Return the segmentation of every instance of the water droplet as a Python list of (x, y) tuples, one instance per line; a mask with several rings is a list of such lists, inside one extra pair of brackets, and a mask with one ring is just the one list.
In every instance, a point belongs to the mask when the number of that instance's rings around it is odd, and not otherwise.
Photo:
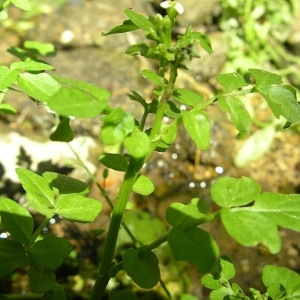
[(200, 186), (201, 188), (205, 188), (207, 186), (206, 182), (202, 181), (201, 183), (200, 181)]
[(194, 188), (195, 187), (195, 183), (194, 182), (190, 182), (189, 185), (190, 188)]
[(178, 156), (176, 153), (172, 153), (171, 157), (173, 157), (171, 158), (175, 160), (179, 157)]
[(53, 225), (54, 223), (55, 225), (56, 221), (54, 218), (51, 218), (49, 222), (49, 223)]
[(219, 166), (215, 168), (215, 170), (218, 174), (222, 174), (224, 171), (225, 170), (221, 167)]

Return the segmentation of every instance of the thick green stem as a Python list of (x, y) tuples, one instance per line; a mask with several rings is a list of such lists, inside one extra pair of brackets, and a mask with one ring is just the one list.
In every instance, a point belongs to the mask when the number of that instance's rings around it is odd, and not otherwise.
[(139, 171), (137, 169), (135, 164), (136, 162), (132, 157), (129, 164), (129, 165), (122, 184), (111, 216), (111, 220), (105, 242), (104, 251), (101, 262), (100, 269), (95, 285), (90, 298), (92, 300), (101, 299), (104, 293), (109, 280), (108, 271), (112, 264), (118, 235), (124, 212), (131, 192)]

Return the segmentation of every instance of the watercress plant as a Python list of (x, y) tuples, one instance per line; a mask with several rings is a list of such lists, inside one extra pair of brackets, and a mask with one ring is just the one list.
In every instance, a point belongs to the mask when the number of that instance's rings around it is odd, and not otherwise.
[[(276, 118), (283, 117), (286, 121), (285, 128), (300, 120), (300, 108), (294, 88), (283, 84), (280, 76), (260, 69), (249, 69), (245, 74), (233, 73), (218, 75), (216, 79), (220, 85), (220, 92), (209, 99), (191, 89), (174, 87), (179, 69), (186, 69), (185, 61), (199, 57), (192, 46), (197, 42), (207, 53), (212, 53), (213, 49), (208, 37), (188, 26), (183, 34), (173, 40), (172, 31), (178, 15), (185, 10), (179, 2), (167, 0), (160, 5), (167, 10), (165, 16), (157, 14), (148, 18), (131, 10), (125, 10), (127, 20), (102, 35), (121, 34), (128, 31), (142, 30), (147, 41), (129, 46), (125, 52), (130, 55), (140, 55), (157, 62), (157, 70), (144, 69), (141, 74), (153, 84), (153, 96), (146, 99), (134, 89), (127, 97), (143, 106), (144, 112), (139, 120), (121, 107), (114, 108), (109, 105), (110, 92), (91, 84), (62, 77), (49, 72), (55, 68), (38, 58), (53, 52), (53, 46), (30, 41), (25, 43), (25, 49), (11, 47), (9, 51), (21, 60), (8, 66), (0, 66), (0, 79), (1, 101), (8, 89), (22, 90), (29, 98), (46, 106), (59, 116), (56, 129), (50, 136), (51, 140), (68, 142), (74, 139), (69, 117), (83, 118), (101, 117), (102, 122), (100, 137), (105, 146), (121, 144), (123, 149), (118, 153), (102, 153), (98, 159), (106, 168), (124, 172), (124, 178), (114, 205), (107, 196), (102, 186), (98, 185), (112, 209), (110, 222), (105, 239), (105, 244), (98, 275), (90, 296), (91, 300), (100, 299), (104, 296), (109, 280), (117, 275), (120, 270), (124, 270), (138, 286), (144, 289), (151, 289), (160, 283), (168, 296), (172, 297), (161, 279), (159, 261), (153, 250), (167, 242), (175, 259), (192, 263), (203, 276), (202, 284), (211, 289), (210, 299), (295, 299), (300, 296), (299, 275), (288, 269), (266, 265), (263, 272), (263, 280), (268, 292), (263, 294), (253, 289), (249, 290), (251, 295), (247, 296), (236, 283), (229, 282), (235, 275), (235, 269), (229, 258), (220, 255), (217, 243), (209, 232), (201, 228), (202, 224), (220, 218), (226, 230), (236, 241), (245, 246), (255, 246), (259, 243), (264, 244), (271, 253), (278, 253), (281, 247), (278, 226), (300, 231), (300, 195), (288, 195), (262, 192), (259, 184), (246, 177), (239, 178), (221, 177), (211, 188), (212, 199), (220, 208), (211, 214), (209, 207), (200, 199), (194, 198), (187, 204), (175, 202), (166, 209), (166, 220), (170, 228), (166, 234), (144, 245), (133, 236), (123, 219), (132, 191), (145, 195), (151, 194), (155, 188), (151, 180), (141, 173), (141, 169), (155, 151), (165, 152), (175, 140), (178, 127), (182, 125), (201, 151), (209, 149), (212, 123), (204, 109), (214, 104), (219, 105), (222, 111), (229, 114), (239, 140), (250, 134), (251, 117), (239, 96), (251, 93), (258, 93), (265, 99)], [(92, 222), (101, 211), (102, 205), (99, 201), (88, 197), (89, 187), (86, 183), (61, 174), (46, 172), (40, 176), (29, 170), (18, 168), (16, 172), (26, 192), (26, 198), (31, 207), (46, 217), (34, 232), (33, 218), (28, 209), (8, 198), (0, 198), (1, 227), (8, 237), (0, 239), (1, 277), (15, 269), (27, 267), (30, 285), (33, 292), (44, 294), (41, 299), (66, 299), (64, 287), (56, 282), (54, 270), (65, 260), (72, 250), (71, 242), (51, 234), (43, 235), (42, 230), (53, 216), (57, 215), (71, 222)], [(119, 230), (122, 225), (132, 239), (135, 246), (124, 251), (120, 262), (113, 261)], [(1, 7), (2, 14), (10, 2), (23, 9), (30, 9), (29, 0), (8, 0)], [(13, 113), (15, 109), (1, 102), (0, 111)], [(150, 115), (155, 115), (151, 127), (146, 127)], [(134, 292), (129, 292), (131, 299), (135, 299)], [(2, 294), (0, 299), (10, 299)]]

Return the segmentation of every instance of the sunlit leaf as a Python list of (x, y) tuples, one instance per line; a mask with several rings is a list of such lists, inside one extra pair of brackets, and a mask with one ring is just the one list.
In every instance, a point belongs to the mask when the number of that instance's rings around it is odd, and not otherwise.
[(0, 90), (4, 90), (6, 88), (10, 86), (15, 82), (17, 81), (19, 73), (17, 70), (10, 70), (8, 67), (4, 66), (0, 66)]
[(217, 76), (216, 79), (221, 85), (225, 90), (228, 94), (229, 93), (237, 89), (241, 88), (250, 84), (251, 82), (248, 81), (245, 77), (238, 73), (234, 72), (235, 73), (230, 73), (222, 74)]
[(43, 63), (34, 61), (23, 61), (19, 62), (13, 62), (10, 66), (11, 69), (14, 70), (35, 71), (52, 70), (56, 69), (54, 67), (48, 64)]
[(151, 150), (151, 142), (149, 137), (146, 133), (138, 131), (139, 132), (134, 132), (128, 136), (124, 139), (124, 146), (128, 153), (134, 157), (139, 158), (146, 156)]
[(117, 108), (110, 113), (102, 119), (103, 123), (104, 123), (101, 130), (100, 135), (101, 138), (106, 145), (113, 145), (118, 143), (122, 141), (127, 135), (133, 131), (135, 126), (134, 117), (129, 113), (123, 112), (121, 108)]
[(144, 16), (134, 12), (135, 11), (129, 10), (125, 10), (124, 12), (129, 19), (139, 28), (143, 30), (143, 31), (147, 33), (154, 29), (152, 23), (146, 18)]
[(204, 151), (208, 149), (210, 145), (210, 137), (211, 123), (209, 118), (205, 113), (197, 111), (192, 110), (190, 111), (183, 111), (181, 112), (183, 120), (184, 126), (199, 149)]
[(173, 95), (175, 98), (183, 104), (193, 107), (202, 102), (204, 99), (203, 95), (189, 89), (184, 88), (180, 88), (175, 90), (174, 89)]
[(251, 211), (261, 213), (267, 217), (279, 226), (292, 229), (293, 230), (300, 231), (300, 194), (292, 194), (292, 195), (276, 193), (263, 193), (256, 197), (255, 204), (251, 207)]
[(264, 285), (268, 288), (268, 292), (270, 296), (274, 299), (280, 299), (274, 297), (277, 295), (281, 295), (283, 291), (282, 292), (282, 288), (284, 288), (284, 299), (300, 299), (300, 275), (293, 271), (289, 269), (281, 267), (266, 265), (263, 270), (263, 274), (262, 278)]
[(266, 216), (260, 213), (244, 210), (239, 210), (231, 211), (228, 209), (221, 209), (221, 219), (224, 226), (226, 230), (236, 241), (245, 246), (255, 246), (259, 243), (261, 243), (268, 247), (271, 253), (278, 253), (281, 247), (281, 241), (278, 232), (277, 225), (273, 222)]
[(30, 2), (28, 1), (30, 0), (11, 0), (12, 3), (16, 6), (22, 9), (27, 11), (32, 9), (32, 6)]
[(262, 70), (258, 69), (248, 69), (249, 73), (252, 75), (256, 82), (256, 88), (260, 89), (264, 87), (276, 84), (278, 84), (282, 83), (282, 78), (276, 74)]
[(218, 101), (219, 105), (224, 112), (228, 112), (231, 116), (231, 120), (234, 125), (239, 132), (237, 136), (238, 139), (244, 138), (245, 136), (249, 135), (251, 122), (251, 118), (242, 101), (234, 97), (229, 96), (223, 97), (220, 93), (218, 96)]
[(96, 98), (88, 92), (81, 89), (65, 87), (61, 87), (56, 94), (55, 94), (49, 99), (48, 106), (54, 111), (63, 116), (73, 116), (79, 118), (93, 118), (97, 116), (106, 108), (109, 97), (109, 93), (105, 90), (99, 89), (99, 95), (104, 97), (100, 100)]
[(92, 222), (98, 215), (102, 208), (102, 204), (100, 201), (93, 199), (84, 197), (80, 195), (76, 194), (65, 195), (60, 197), (57, 201), (55, 205), (55, 213), (68, 220), (72, 222), (78, 222), (85, 223)]
[(198, 220), (206, 215), (209, 210), (209, 209), (204, 202), (197, 198), (193, 198), (189, 204), (185, 205), (181, 203), (177, 202), (172, 203), (167, 209), (166, 212), (166, 219), (169, 224), (174, 227), (182, 227), (187, 226)]
[(147, 177), (143, 175), (140, 175), (137, 179), (134, 184), (133, 189), (136, 193), (146, 196), (150, 194), (154, 191), (154, 186), (151, 180)]
[(150, 70), (146, 70), (146, 69), (142, 71), (142, 75), (146, 78), (153, 82), (155, 84), (162, 87), (165, 85), (164, 81), (165, 80), (156, 73)]
[(27, 193), (31, 194), (34, 198), (42, 204), (48, 207), (53, 207), (54, 201), (54, 193), (49, 184), (44, 178), (29, 170), (21, 168), (17, 168), (16, 171), (21, 182), (23, 186)]
[(283, 86), (266, 86), (258, 90), (260, 94), (264, 97), (271, 109), (274, 114), (278, 119), (282, 115), (285, 119), (291, 123), (294, 123), (300, 121), (300, 105), (297, 101), (296, 97), (293, 91), (289, 87)]
[(46, 73), (42, 73), (34, 74), (25, 72), (27, 73), (20, 74), (17, 83), (24, 92), (35, 99), (39, 101), (48, 102), (54, 94), (58, 91), (60, 87), (59, 83)]
[(122, 24), (115, 27), (107, 32), (100, 34), (103, 36), (114, 34), (122, 33), (127, 32), (133, 31), (138, 29), (140, 28), (136, 25), (130, 20), (125, 20)]
[(261, 189), (260, 185), (250, 178), (246, 177), (239, 178), (227, 177), (223, 177), (219, 179), (214, 183), (211, 189), (211, 193), (213, 201), (217, 203), (220, 206), (226, 208), (245, 205), (251, 202), (253, 202), (260, 193)]

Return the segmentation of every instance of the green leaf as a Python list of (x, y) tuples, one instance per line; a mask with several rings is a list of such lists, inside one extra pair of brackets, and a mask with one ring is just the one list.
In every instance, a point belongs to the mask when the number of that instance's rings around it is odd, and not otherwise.
[(225, 256), (221, 256), (219, 262), (222, 272), (223, 277), (227, 279), (225, 280), (229, 280), (235, 277), (236, 273), (234, 266), (232, 262), (229, 258), (230, 257)]
[[(263, 274), (262, 279), (264, 284), (268, 289), (268, 294), (271, 290), (270, 296), (275, 295), (275, 290), (271, 288), (277, 284), (277, 293), (279, 294), (283, 293), (279, 286), (281, 285), (285, 288), (286, 292), (284, 299), (300, 299), (300, 275), (293, 271), (286, 268), (273, 266), (269, 265), (266, 265), (263, 270)], [(275, 298), (278, 299), (280, 298)]]
[(214, 289), (218, 290), (218, 289), (222, 288), (222, 284), (220, 282), (220, 274), (216, 274), (214, 273), (212, 274), (208, 273), (202, 277), (201, 282), (204, 286), (210, 289)]
[(251, 135), (243, 144), (236, 154), (234, 158), (234, 162), (237, 167), (244, 167), (250, 163), (250, 162), (258, 160), (260, 158), (270, 150), (273, 141), (275, 137), (276, 131), (274, 124), (270, 124), (270, 125), (258, 130)]
[(134, 184), (133, 189), (136, 193), (146, 196), (151, 194), (154, 190), (155, 188), (151, 180), (147, 177), (143, 175), (139, 175), (137, 179)]
[[(0, 300), (9, 300), (9, 298), (2, 294), (0, 294)], [(1, 11), (0, 14), (1, 15)], [(0, 18), (1, 20), (1, 17)]]
[(109, 153), (105, 153), (100, 156), (99, 155), (99, 160), (101, 164), (102, 164), (106, 167), (117, 171), (121, 171), (126, 172), (128, 165), (128, 163), (125, 157), (119, 154)]
[(57, 268), (66, 258), (71, 252), (73, 247), (69, 241), (63, 238), (59, 238), (51, 234), (45, 236), (45, 238), (34, 243), (32, 247), (29, 249), (28, 254), (30, 260), (33, 264), (46, 269), (53, 270)]
[(258, 69), (250, 69), (248, 70), (252, 77), (255, 79), (256, 83), (255, 85), (257, 89), (260, 89), (264, 87), (276, 84), (278, 84), (282, 83), (282, 78), (276, 74), (262, 70)]
[(192, 139), (200, 150), (204, 151), (208, 149), (210, 145), (210, 137), (211, 123), (209, 118), (205, 113), (193, 110), (192, 110), (188, 112), (187, 111), (183, 111), (181, 112), (185, 129), (187, 130), (190, 135)]
[(294, 194), (290, 195), (277, 193), (262, 193), (257, 197), (255, 202), (253, 206), (251, 207), (251, 211), (261, 213), (267, 217), (279, 226), (292, 229), (296, 231), (300, 231), (300, 194)]
[(212, 271), (211, 274), (206, 274), (206, 275), (202, 277), (201, 281), (204, 286), (211, 289), (217, 289), (215, 290), (221, 289), (224, 283), (231, 279), (235, 277), (236, 272), (234, 267), (231, 261), (228, 257), (223, 255), (224, 256), (221, 256), (217, 264)]
[(164, 113), (167, 116), (171, 118), (177, 119), (178, 118), (181, 116), (181, 111), (175, 103), (171, 101), (167, 101), (166, 106)]
[[(242, 300), (242, 299), (238, 298), (232, 298), (233, 294), (234, 296), (234, 292), (230, 287), (226, 287), (222, 286), (221, 289), (215, 290), (212, 291), (209, 296), (211, 300), (221, 300), (228, 299), (232, 300), (236, 299), (238, 300)], [(246, 299), (244, 297), (243, 300)]]
[(209, 209), (204, 202), (197, 198), (193, 198), (189, 204), (185, 205), (181, 203), (177, 202), (172, 203), (167, 209), (166, 212), (166, 219), (169, 224), (174, 227), (181, 227), (188, 226), (198, 220), (202, 218), (206, 215), (209, 210)]
[(26, 195), (26, 199), (27, 203), (31, 206), (29, 207), (32, 208), (37, 212), (38, 212), (43, 215), (49, 217), (51, 213), (53, 217), (54, 213), (53, 212), (54, 209), (47, 206), (46, 206), (38, 201), (35, 197), (30, 194), (27, 193)]
[(29, 170), (28, 170), (21, 168), (17, 168), (16, 171), (21, 182), (23, 187), (27, 193), (31, 194), (34, 198), (42, 204), (48, 207), (53, 207), (54, 203), (54, 193), (49, 184), (44, 178), (40, 176)]
[(50, 135), (50, 139), (53, 141), (69, 142), (73, 140), (74, 136), (73, 132), (70, 126), (70, 118), (68, 117), (60, 117), (60, 119), (59, 123), (56, 128), (54, 132)]
[(161, 129), (161, 137), (163, 142), (169, 145), (173, 143), (175, 141), (177, 132), (177, 124), (178, 123), (174, 122), (170, 124), (162, 124)]
[(113, 145), (118, 143), (122, 141), (127, 135), (133, 131), (135, 127), (135, 123), (134, 118), (130, 113), (123, 112), (121, 108), (116, 108), (118, 109), (113, 110), (109, 115), (105, 116), (102, 120), (104, 124), (103, 124), (100, 135), (101, 138), (106, 145)]
[(22, 9), (27, 11), (32, 9), (31, 3), (27, 0), (11, 0), (12, 3), (16, 6)]
[(175, 98), (183, 104), (193, 107), (204, 101), (204, 99), (203, 95), (189, 89), (181, 88), (174, 90), (173, 95)]
[(100, 88), (98, 93), (97, 98), (89, 91), (77, 88), (69, 87), (61, 87), (56, 94), (52, 95), (52, 96), (49, 100), (48, 105), (52, 110), (63, 116), (73, 116), (79, 118), (93, 118), (97, 116), (107, 107), (107, 103), (110, 96), (109, 92)]
[(146, 289), (150, 289), (154, 287), (159, 282), (160, 278), (160, 272), (158, 264), (158, 259), (156, 255), (151, 251), (145, 248), (138, 249), (140, 250), (134, 249), (129, 249), (124, 252), (122, 256), (124, 269), (126, 272), (139, 287)]
[(107, 32), (100, 34), (103, 36), (114, 34), (122, 33), (127, 32), (133, 31), (138, 29), (140, 28), (136, 25), (130, 20), (125, 20), (122, 24), (115, 27)]
[(53, 44), (49, 43), (43, 43), (35, 41), (32, 41), (26, 40), (24, 44), (24, 47), (29, 50), (37, 52), (39, 55), (46, 56), (54, 56), (55, 52), (55, 47)]
[(84, 182), (66, 175), (53, 172), (46, 172), (42, 174), (42, 175), (52, 187), (54, 187), (58, 189), (60, 195), (65, 194), (78, 194), (85, 195), (89, 193), (90, 189), (88, 184)]
[(19, 268), (24, 268), (30, 264), (30, 262), (27, 256), (24, 251), (24, 247), (20, 243), (10, 239), (6, 239), (2, 238), (0, 240), (0, 259), (1, 263), (0, 274), (0, 278), (7, 274), (8, 274), (13, 270)]
[(278, 119), (281, 114), (288, 122), (293, 123), (300, 121), (300, 106), (293, 91), (287, 86), (266, 86), (258, 90), (260, 94), (264, 97), (271, 109), (274, 114)]
[(144, 69), (142, 72), (142, 75), (149, 80), (158, 86), (163, 87), (164, 87), (165, 83), (164, 82), (164, 78), (160, 77), (157, 73), (153, 72), (154, 71)]
[(1, 112), (5, 114), (16, 114), (17, 112), (15, 108), (8, 104), (4, 103), (0, 103), (0, 112)]
[(249, 135), (251, 122), (251, 118), (242, 101), (234, 97), (230, 96), (223, 97), (220, 93), (218, 96), (218, 102), (221, 109), (225, 112), (229, 112), (230, 116), (231, 116), (231, 120), (234, 125), (239, 132), (237, 136), (238, 139), (241, 139)]
[(268, 247), (271, 253), (278, 253), (281, 247), (281, 241), (277, 231), (277, 225), (273, 222), (267, 217), (262, 214), (240, 209), (235, 209), (233, 212), (228, 209), (221, 209), (221, 219), (224, 226), (227, 232), (239, 243), (245, 246), (255, 246), (259, 243), (261, 243)]
[(149, 136), (144, 132), (136, 131), (131, 134), (124, 139), (124, 146), (130, 155), (136, 158), (141, 158), (147, 155), (151, 150), (151, 142)]
[(11, 69), (14, 70), (34, 71), (55, 70), (53, 69), (56, 69), (52, 66), (48, 64), (43, 63), (34, 61), (28, 61), (24, 62), (23, 61), (19, 62), (13, 62), (10, 66)]
[(241, 88), (250, 84), (252, 82), (249, 82), (246, 77), (241, 75), (241, 74), (234, 72), (235, 73), (230, 73), (218, 75), (216, 78), (216, 79), (220, 85), (224, 88), (227, 93), (229, 93), (237, 89)]
[(48, 291), (53, 290), (55, 283), (56, 278), (55, 273), (51, 270), (41, 268), (37, 266), (31, 266), (29, 270), (28, 271), (29, 283), (31, 287), (32, 290), (37, 293), (44, 293)]
[(194, 40), (198, 42), (205, 51), (210, 54), (213, 52), (212, 49), (210, 39), (205, 35), (199, 32), (192, 32), (191, 35)]
[(34, 74), (25, 72), (27, 73), (20, 74), (17, 83), (22, 90), (27, 94), (32, 97), (37, 101), (48, 102), (54, 94), (58, 91), (60, 87), (59, 83), (46, 73), (42, 73)]
[(132, 90), (132, 92), (131, 90), (132, 94), (127, 94), (127, 95), (130, 99), (138, 102), (143, 106), (145, 110), (148, 109), (148, 105), (145, 99), (136, 92)]
[(181, 300), (198, 300), (198, 297), (195, 296), (191, 294), (183, 294), (180, 299)]
[(168, 242), (170, 246), (175, 259), (179, 260), (188, 261), (197, 267), (198, 271), (202, 273), (208, 272), (215, 264), (219, 253), (218, 247), (211, 235), (202, 229), (193, 227), (194, 228), (183, 229), (175, 227), (171, 230), (168, 235)]
[(250, 178), (246, 177), (239, 178), (227, 177), (222, 177), (212, 186), (211, 191), (212, 198), (214, 202), (215, 202), (220, 206), (226, 208), (237, 206), (247, 205), (251, 202), (253, 202), (260, 193), (261, 189), (260, 185)]
[(44, 300), (67, 300), (67, 299), (63, 286), (59, 285), (60, 284), (55, 283), (54, 289), (49, 291), (45, 293), (41, 299)]
[(19, 73), (17, 70), (10, 70), (8, 67), (4, 66), (0, 66), (0, 90), (4, 90), (6, 88), (10, 86), (15, 82), (17, 81)]
[(148, 51), (150, 47), (147, 44), (143, 43), (138, 43), (140, 44), (135, 44), (131, 45), (126, 48), (125, 53), (132, 56), (139, 54), (143, 55), (141, 56), (146, 56)]
[(11, 235), (13, 239), (20, 243), (24, 244), (28, 243), (34, 227), (33, 219), (29, 212), (26, 208), (21, 206), (12, 200), (7, 198), (0, 198), (0, 210), (1, 222), (6, 231)]
[(80, 195), (76, 194), (65, 195), (60, 197), (57, 201), (55, 205), (55, 213), (68, 220), (72, 222), (76, 222), (85, 223), (92, 222), (98, 215), (102, 208), (102, 204), (100, 201), (93, 199), (84, 197)]
[(124, 12), (126, 15), (138, 28), (142, 29), (145, 33), (149, 33), (150, 31), (154, 30), (152, 23), (146, 18), (144, 16), (134, 12), (131, 10), (125, 10)]

